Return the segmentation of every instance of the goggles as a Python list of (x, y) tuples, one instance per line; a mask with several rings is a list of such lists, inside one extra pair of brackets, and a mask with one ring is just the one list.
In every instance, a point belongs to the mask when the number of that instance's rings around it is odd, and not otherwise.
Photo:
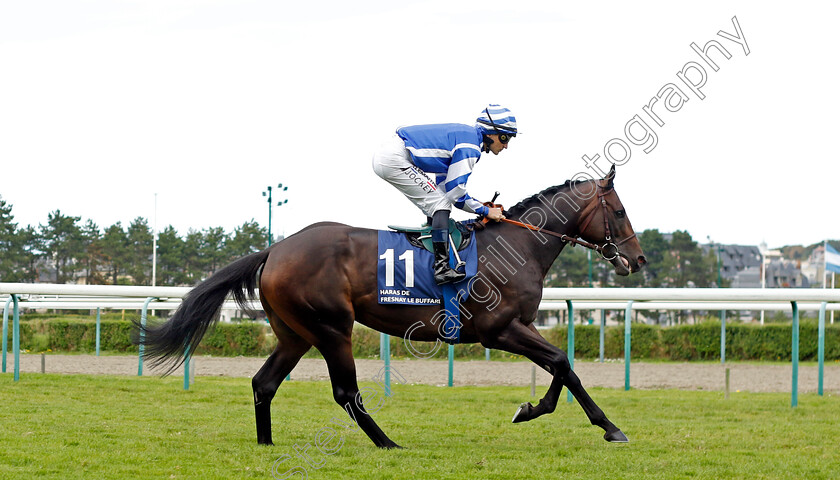
[(489, 108), (485, 108), (485, 112), (487, 115), (491, 125), (498, 135), (500, 143), (504, 144), (508, 144), (510, 140), (515, 134), (506, 133), (499, 130), (492, 118), (489, 112)]

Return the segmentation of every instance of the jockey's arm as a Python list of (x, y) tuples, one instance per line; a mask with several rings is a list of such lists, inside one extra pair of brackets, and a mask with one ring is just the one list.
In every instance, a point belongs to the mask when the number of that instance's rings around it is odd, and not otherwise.
[(485, 216), (497, 222), (503, 218), (501, 208), (490, 208), (473, 198), (467, 193), (466, 184), (474, 166), (480, 156), (480, 151), (476, 146), (464, 143), (454, 150), (450, 166), (442, 183), (446, 196), (454, 206), (467, 212)]

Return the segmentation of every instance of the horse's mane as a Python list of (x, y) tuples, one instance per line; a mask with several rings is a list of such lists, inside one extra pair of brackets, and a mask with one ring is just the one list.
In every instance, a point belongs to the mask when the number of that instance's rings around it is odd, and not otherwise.
[[(506, 211), (512, 216), (517, 216), (523, 213), (533, 206), (534, 203), (538, 203), (539, 196), (548, 196), (553, 195), (561, 190), (570, 188), (572, 184), (572, 180), (567, 180), (564, 184), (552, 186), (519, 202)], [(574, 182), (575, 185), (587, 182), (591, 180), (578, 180)]]

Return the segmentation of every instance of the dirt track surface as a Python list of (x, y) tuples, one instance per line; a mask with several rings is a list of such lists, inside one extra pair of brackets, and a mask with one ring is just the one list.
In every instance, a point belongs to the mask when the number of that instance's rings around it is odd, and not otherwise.
[[(631, 388), (656, 389), (670, 388), (696, 390), (724, 390), (725, 368), (730, 368), (730, 391), (771, 392), (791, 392), (792, 365), (759, 365), (732, 363), (726, 365), (689, 363), (639, 363), (631, 363)], [(526, 386), (530, 385), (532, 363), (528, 362), (469, 361), (463, 360), (454, 363), (454, 385), (505, 385)], [(136, 375), (138, 370), (138, 357), (131, 356), (53, 355), (45, 355), (45, 373)], [(264, 363), (262, 358), (195, 357), (194, 367), (196, 376), (252, 377)], [(393, 360), (390, 366), (410, 383), (437, 385), (446, 385), (448, 378), (448, 365), (445, 360)], [(578, 360), (573, 367), (585, 387), (624, 388), (624, 363), (613, 361), (602, 363)], [(302, 359), (290, 376), (295, 380), (327, 380), (329, 375), (322, 359)], [(799, 389), (801, 393), (816, 392), (818, 379), (817, 366), (799, 367)], [(840, 364), (833, 363), (825, 365), (824, 388), (825, 393), (840, 393)], [(383, 365), (382, 360), (366, 360), (356, 359), (357, 375), (360, 380), (368, 380), (377, 375)], [(22, 354), (20, 372), (41, 372), (41, 356), (36, 354)], [(548, 386), (551, 376), (537, 368), (536, 381), (538, 386)], [(6, 372), (13, 372), (13, 358), (9, 356)], [(160, 374), (144, 366), (144, 375)], [(179, 369), (174, 375), (183, 375), (183, 370)]]

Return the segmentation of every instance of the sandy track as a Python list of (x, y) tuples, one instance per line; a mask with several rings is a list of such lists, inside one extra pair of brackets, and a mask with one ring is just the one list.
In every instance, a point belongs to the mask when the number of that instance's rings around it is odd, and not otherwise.
[[(725, 367), (730, 368), (731, 391), (772, 392), (791, 392), (791, 365), (757, 365), (733, 363), (727, 365), (687, 363), (639, 363), (631, 364), (631, 387), (646, 389), (672, 388), (696, 390), (724, 390)], [(468, 361), (456, 361), (454, 368), (454, 385), (509, 385), (526, 386), (530, 384), (532, 364), (528, 362)], [(136, 375), (138, 370), (137, 356), (53, 355), (45, 356), (45, 369), (46, 373)], [(195, 358), (195, 375), (203, 376), (251, 377), (262, 365), (265, 359), (240, 357), (202, 357)], [(410, 383), (446, 385), (448, 377), (448, 366), (445, 360), (392, 360), (392, 368)], [(586, 387), (596, 386), (614, 388), (624, 388), (624, 365), (620, 362), (601, 363), (577, 360), (575, 370)], [(324, 361), (320, 359), (302, 359), (291, 375), (293, 380), (327, 380), (328, 376)], [(817, 366), (799, 366), (799, 392), (817, 392)], [(824, 389), (826, 393), (840, 393), (840, 365), (833, 363), (825, 366)], [(356, 359), (357, 375), (360, 380), (372, 379), (383, 366), (382, 360), (366, 360)], [(24, 353), (21, 357), (21, 372), (41, 372), (41, 355)], [(551, 376), (537, 368), (536, 383), (541, 386), (548, 386)], [(14, 369), (11, 354), (7, 366), (7, 373)], [(145, 366), (144, 375), (158, 374)], [(179, 369), (174, 375), (183, 375), (183, 370)]]

